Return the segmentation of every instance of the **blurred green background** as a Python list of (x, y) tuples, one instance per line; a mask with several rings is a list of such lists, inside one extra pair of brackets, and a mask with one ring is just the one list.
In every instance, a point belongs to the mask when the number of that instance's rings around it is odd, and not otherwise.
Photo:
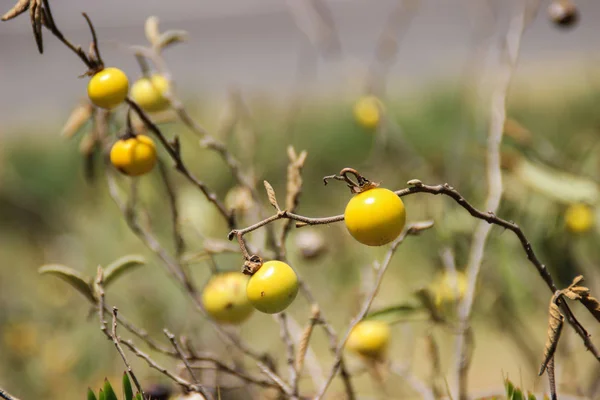
[[(3, 111), (27, 116), (2, 127), (0, 145), (0, 386), (22, 399), (75, 399), (83, 396), (88, 386), (98, 389), (105, 377), (119, 383), (124, 367), (112, 343), (100, 332), (98, 319), (82, 296), (61, 280), (37, 274), (44, 264), (64, 264), (91, 278), (98, 267), (128, 254), (142, 254), (148, 264), (123, 276), (107, 290), (106, 302), (166, 346), (163, 328), (190, 338), (199, 350), (214, 352), (228, 362), (241, 356), (225, 346), (158, 260), (129, 229), (108, 193), (101, 160), (95, 160), (95, 180), (86, 181), (80, 147), (88, 126), (68, 141), (59, 135), (73, 99), (83, 94), (83, 85), (73, 77), (82, 72), (74, 59), (49, 50), (71, 68), (56, 75), (70, 82), (69, 90), (58, 93), (59, 78), (48, 82), (47, 91), (36, 81), (45, 74), (36, 74), (17, 96), (1, 95)], [(352, 108), (361, 95), (362, 80), (353, 74), (344, 90), (318, 91), (322, 82), (301, 83), (286, 97), (257, 79), (255, 87), (242, 84), (241, 95), (250, 113), (226, 136), (221, 129), (229, 98), (194, 86), (210, 85), (210, 74), (218, 70), (252, 81), (254, 69), (270, 79), (271, 70), (229, 63), (249, 71), (243, 76), (215, 64), (192, 85), (185, 82), (198, 74), (200, 62), (183, 62), (197, 53), (181, 50), (173, 64), (182, 97), (196, 119), (227, 143), (246, 168), (253, 166), (257, 182), (269, 180), (283, 203), (286, 188), (287, 146), (309, 152), (303, 173), (304, 185), (298, 213), (308, 216), (341, 215), (351, 193), (338, 181), (324, 187), (322, 177), (352, 166), (389, 189), (402, 189), (411, 178), (432, 184), (448, 182), (479, 209), (486, 197), (485, 150), (490, 111), (490, 81), (479, 82), (466, 68), (448, 78), (422, 79), (416, 84), (403, 74), (393, 76), (382, 99), (386, 117), (378, 130), (366, 130), (356, 122)], [(559, 287), (567, 287), (576, 275), (583, 274), (593, 294), (599, 297), (600, 169), (600, 79), (592, 56), (550, 54), (519, 68), (509, 94), (502, 156), (505, 190), (499, 216), (520, 224), (540, 259), (548, 266)], [(512, 233), (494, 227), (489, 239), (474, 303), (475, 351), (469, 379), (473, 394), (502, 393), (502, 377), (507, 375), (530, 390), (545, 391), (547, 378), (537, 376), (546, 338), (548, 305), (551, 295)], [(324, 313), (337, 331), (342, 333), (356, 311), (373, 261), (381, 259), (386, 249), (367, 248), (354, 242), (342, 224), (294, 229), (288, 239), (290, 263), (312, 289)], [(459, 271), (467, 264), (471, 236), (477, 222), (447, 197), (418, 194), (404, 198), (409, 221), (435, 220), (435, 228), (404, 243), (396, 254), (372, 309), (418, 303), (415, 292), (434, 283), (444, 270), (441, 251), (452, 248)], [(428, 337), (433, 337), (441, 352), (441, 372), (452, 383), (454, 339), (451, 329), (432, 324), (421, 311), (394, 316), (391, 357), (396, 363), (412, 362), (414, 374), (427, 381), (431, 368)], [(172, 171), (188, 257), (203, 250), (207, 238), (226, 240), (228, 229), (210, 204), (186, 181)], [(557, 382), (561, 392), (576, 395), (590, 393), (600, 378), (600, 369), (570, 328), (564, 329), (557, 356)], [(191, 170), (223, 199), (236, 186), (220, 158), (199, 145), (198, 139), (178, 122), (162, 123), (166, 136), (181, 138), (184, 159)], [(138, 179), (140, 200), (161, 242), (170, 252), (174, 250), (167, 196), (157, 171)], [(275, 319), (257, 312), (239, 329), (242, 336), (257, 350), (285, 354)], [(4, 81), (25, 82), (25, 76), (15, 77), (23, 65), (38, 65), (24, 56), (20, 40), (34, 52), (32, 38), (15, 33), (12, 41), (0, 41), (0, 55), (6, 53)], [(348, 357), (359, 395), (372, 399), (381, 389), (362, 368), (359, 359)], [(297, 246), (303, 232), (309, 232), (326, 241), (325, 253), (307, 260)], [(564, 221), (567, 209), (581, 203), (590, 211), (588, 228), (575, 233)], [(325, 333), (316, 328), (312, 347), (322, 368), (327, 371), (332, 361)], [(144, 385), (168, 381), (130, 354), (129, 359)], [(383, 398), (418, 398), (401, 380), (389, 379)], [(310, 307), (300, 295), (289, 309), (291, 317), (303, 328), (310, 317)], [(335, 7), (359, 44), (367, 41), (351, 22), (364, 14), (357, 6), (344, 13)], [(211, 275), (208, 263), (201, 259), (188, 265), (195, 282), (201, 287)], [(598, 333), (596, 321), (578, 304), (572, 308), (594, 339)], [(242, 260), (239, 255), (217, 255), (218, 270), (239, 270)], [(595, 30), (584, 24), (572, 46), (584, 52)], [(232, 48), (239, 58), (258, 58), (272, 66), (278, 64), (258, 50), (251, 54)], [(557, 43), (547, 31), (534, 30), (532, 43)], [(440, 55), (430, 64), (445, 70), (446, 59), (433, 50), (420, 56)], [(241, 227), (257, 222), (256, 214), (240, 214)], [(209, 39), (217, 52), (236, 41)], [(313, 386), (306, 372), (301, 379), (302, 388), (309, 394)], [(126, 34), (104, 22), (106, 36)], [(47, 108), (35, 107), (43, 99), (34, 95), (34, 89), (45, 93)], [(274, 75), (273, 81), (295, 82), (291, 74)], [(338, 378), (331, 389), (331, 399), (343, 391)], [(175, 361), (153, 354), (165, 366), (175, 369)], [(285, 44), (290, 59), (295, 59), (297, 49)], [(261, 230), (248, 236), (260, 246)], [(250, 360), (243, 361), (251, 372), (260, 374)], [(117, 125), (124, 121), (124, 110), (117, 110)], [(264, 210), (271, 211), (265, 194), (261, 191)], [(244, 388), (230, 390), (232, 396), (243, 396)], [(278, 367), (285, 374), (285, 360), (279, 356)], [(443, 311), (453, 321), (452, 304)], [(140, 37), (142, 17), (134, 28)], [(210, 62), (219, 58), (207, 50)], [(278, 28), (282, 19), (270, 18)], [(261, 36), (248, 39), (263, 44)], [(373, 50), (370, 42), (360, 51)], [(294, 61), (284, 64), (293, 72)], [(375, 10), (384, 17), (386, 7)], [(119, 180), (125, 188), (128, 177)], [(107, 46), (112, 57), (116, 48)]]

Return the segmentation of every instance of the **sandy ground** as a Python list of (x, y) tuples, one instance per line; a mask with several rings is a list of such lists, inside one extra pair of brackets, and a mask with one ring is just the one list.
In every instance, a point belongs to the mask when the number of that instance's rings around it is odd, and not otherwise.
[[(280, 93), (290, 92), (294, 86), (299, 52), (307, 46), (306, 38), (297, 27), (285, 2), (280, 0), (204, 0), (200, 1), (178, 0), (102, 0), (55, 1), (53, 9), (56, 19), (67, 36), (87, 46), (89, 36), (79, 12), (86, 11), (95, 22), (102, 44), (103, 55), (107, 63), (122, 67), (133, 77), (139, 72), (133, 59), (119, 44), (139, 44), (144, 42), (143, 26), (146, 16), (156, 15), (161, 18), (163, 28), (186, 29), (190, 35), (189, 43), (169, 51), (168, 60), (178, 80), (184, 84), (187, 93), (222, 93), (233, 83), (247, 91), (260, 89)], [(43, 56), (37, 53), (26, 16), (13, 21), (0, 23), (0, 135), (8, 133), (12, 127), (25, 123), (33, 126), (49, 117), (64, 118), (70, 106), (85, 93), (86, 80), (75, 78), (84, 71), (82, 64), (50, 35), (46, 35), (46, 50)], [(474, 42), (473, 30), (464, 3), (469, 0), (422, 0), (420, 8), (402, 44), (398, 61), (392, 71), (392, 79), (413, 84), (425, 83), (437, 77), (454, 78), (468, 62)], [(358, 76), (372, 58), (375, 41), (387, 16), (397, 0), (329, 0), (342, 41), (342, 58), (320, 63), (317, 80), (311, 86), (323, 92), (348, 88), (348, 79)], [(578, 0), (583, 22), (575, 29), (567, 32), (554, 29), (547, 20), (544, 1), (541, 10), (523, 42), (521, 68), (524, 72), (529, 64), (536, 73), (545, 73), (550, 66), (567, 76), (580, 72), (559, 67), (574, 62), (595, 62), (600, 49), (600, 24), (596, 23), (600, 15), (600, 2), (593, 0)], [(491, 0), (499, 12), (498, 32), (505, 30), (509, 0)], [(7, 10), (14, 0), (0, 0), (0, 7)]]

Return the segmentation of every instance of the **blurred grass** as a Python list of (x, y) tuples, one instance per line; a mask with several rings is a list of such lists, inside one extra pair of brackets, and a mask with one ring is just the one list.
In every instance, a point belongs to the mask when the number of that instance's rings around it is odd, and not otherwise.
[[(107, 192), (103, 178), (91, 185), (84, 182), (77, 139), (66, 141), (58, 139), (59, 124), (40, 124), (39, 128), (8, 135), (0, 149), (0, 351), (0, 384), (22, 398), (79, 398), (89, 386), (98, 388), (106, 375), (117, 382), (124, 368), (113, 346), (100, 333), (95, 315), (88, 319), (89, 305), (62, 281), (37, 275), (37, 268), (46, 263), (62, 263), (93, 277), (97, 265), (106, 265), (124, 254), (139, 253), (148, 256), (148, 265), (125, 276), (107, 291), (107, 303), (118, 306), (122, 313), (162, 341), (162, 328), (190, 336), (201, 349), (227, 351), (207, 324), (193, 311), (187, 298), (168, 277), (158, 261), (129, 230)], [(258, 137), (257, 176), (270, 182), (282, 200), (285, 192), (286, 146), (309, 152), (304, 174), (304, 189), (299, 210), (302, 215), (322, 216), (342, 213), (350, 193), (338, 182), (324, 187), (321, 178), (350, 165), (389, 188), (403, 188), (407, 179), (418, 178), (427, 183), (449, 182), (478, 207), (485, 196), (484, 164), (486, 129), (485, 107), (455, 87), (440, 84), (421, 89), (418, 97), (407, 94), (385, 101), (394, 128), (376, 134), (362, 130), (352, 118), (353, 99), (311, 99), (289, 120), (287, 103), (263, 98), (249, 102), (253, 117), (252, 127)], [(547, 305), (550, 295), (511, 233), (493, 229), (475, 302), (476, 348), (471, 381), (474, 389), (502, 388), (502, 372), (521, 377), (534, 389), (544, 384), (535, 375), (545, 339)], [(507, 137), (505, 148), (525, 159), (598, 182), (599, 92), (592, 86), (567, 95), (556, 89), (553, 100), (536, 101), (529, 93), (511, 96), (507, 114), (532, 133), (531, 141), (524, 144)], [(405, 199), (410, 222), (433, 217), (436, 229), (402, 244), (373, 307), (384, 307), (413, 299), (413, 292), (429, 283), (442, 268), (439, 253), (443, 245), (454, 248), (459, 269), (467, 263), (470, 236), (476, 221), (447, 198), (415, 194)], [(599, 256), (597, 227), (585, 235), (568, 234), (562, 220), (565, 204), (522, 186), (508, 193), (499, 215), (522, 225), (539, 256), (565, 287), (576, 274), (584, 273), (592, 290), (599, 293), (597, 262)], [(339, 225), (310, 228), (326, 235), (330, 251), (320, 259), (305, 261), (291, 245), (290, 261), (313, 289), (327, 316), (341, 332), (358, 306), (357, 292), (361, 282), (361, 271), (385, 250), (357, 246)], [(183, 225), (190, 252), (202, 250), (202, 235), (225, 239), (228, 230), (204, 198), (173, 172), (178, 191)], [(199, 147), (196, 139), (177, 124), (165, 124), (166, 135), (181, 135), (184, 156), (193, 171), (223, 198), (233, 184), (221, 160)], [(423, 335), (431, 329), (426, 322), (394, 325), (393, 355), (399, 359), (414, 358), (417, 374), (425, 377), (429, 368)], [(165, 246), (173, 249), (164, 187), (156, 173), (140, 179), (140, 195)], [(279, 354), (278, 328), (269, 316), (255, 314), (240, 331), (255, 347)], [(577, 339), (570, 352), (559, 356), (558, 364), (570, 357), (581, 357), (582, 385), (598, 375)], [(205, 100), (193, 105), (199, 119), (214, 131), (217, 127), (216, 106)], [(441, 347), (444, 373), (450, 368), (454, 338), (446, 330), (434, 330)], [(242, 160), (247, 158), (248, 129), (238, 129), (229, 141)], [(316, 331), (314, 348), (326, 368), (330, 362), (325, 335)], [(302, 326), (311, 312), (301, 297), (289, 309)], [(145, 383), (163, 379), (135, 359), (132, 363)], [(218, 256), (219, 269), (227, 270), (240, 268), (238, 256)], [(201, 286), (210, 274), (203, 263), (191, 267), (194, 278)], [(357, 380), (359, 391), (368, 392), (373, 387), (364, 373)], [(581, 319), (596, 333), (595, 323), (584, 312)], [(519, 184), (511, 169), (506, 170), (507, 182)], [(155, 357), (171, 367), (173, 363), (159, 356)], [(388, 382), (397, 391), (401, 382)], [(398, 391), (401, 399), (411, 391)]]

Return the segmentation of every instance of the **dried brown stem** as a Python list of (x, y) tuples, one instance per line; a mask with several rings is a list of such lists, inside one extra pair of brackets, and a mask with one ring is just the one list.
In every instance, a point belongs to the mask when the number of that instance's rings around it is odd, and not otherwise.
[(277, 320), (279, 321), (280, 327), (280, 334), (281, 338), (285, 345), (286, 349), (286, 355), (289, 372), (289, 380), (292, 384), (291, 392), (292, 398), (297, 399), (298, 397), (298, 376), (299, 374), (295, 364), (295, 353), (293, 340), (290, 333), (287, 320), (287, 316), (284, 311), (276, 316)]
[(179, 219), (179, 211), (177, 205), (177, 201), (175, 188), (167, 170), (163, 162), (159, 162), (158, 168), (166, 190), (171, 213), (172, 227), (175, 245), (175, 253), (177, 258), (179, 259), (185, 250), (185, 242), (181, 233)]
[(138, 391), (143, 397), (144, 393), (142, 387), (133, 371), (131, 366), (127, 359), (121, 346), (120, 345), (120, 339), (117, 333), (117, 319), (118, 311), (117, 307), (113, 307), (112, 312), (113, 317), (112, 322), (112, 330), (109, 336), (112, 340), (126, 367), (129, 375), (133, 381)]
[(378, 270), (374, 285), (370, 292), (365, 299), (358, 314), (353, 318), (342, 339), (339, 343), (336, 352), (333, 365), (324, 385), (320, 389), (314, 400), (318, 400), (322, 398), (338, 370), (342, 356), (345, 344), (350, 334), (356, 325), (365, 318), (369, 311), (371, 305), (378, 292), (381, 283), (389, 265), (397, 249), (408, 235), (414, 235), (433, 226), (432, 221), (431, 223), (413, 224), (407, 226), (396, 240), (391, 244), (389, 249), (385, 256), (381, 265)]
[(189, 363), (187, 357), (184, 353), (181, 347), (177, 341), (175, 335), (171, 333), (168, 329), (164, 329), (165, 334), (171, 343), (177, 354), (179, 358), (184, 364), (195, 384), (197, 384), (198, 390), (207, 400), (212, 399), (212, 397), (205, 388), (198, 384), (199, 381)]

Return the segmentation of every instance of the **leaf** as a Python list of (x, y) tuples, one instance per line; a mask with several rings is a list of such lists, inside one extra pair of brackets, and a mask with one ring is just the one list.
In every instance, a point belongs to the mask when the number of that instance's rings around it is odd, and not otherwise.
[(77, 106), (71, 113), (64, 125), (61, 132), (61, 136), (64, 138), (70, 138), (76, 134), (83, 126), (91, 118), (93, 110), (93, 106), (89, 103), (85, 103)]
[(512, 400), (515, 389), (515, 388), (512, 382), (507, 378), (505, 380), (505, 387), (507, 400)]
[(98, 400), (106, 400), (105, 395), (102, 389), (100, 389), (99, 392)]
[(408, 303), (404, 303), (380, 309), (372, 312), (367, 315), (365, 319), (389, 319), (398, 320), (404, 317), (410, 316), (423, 310), (423, 306)]
[(110, 264), (104, 269), (104, 275), (103, 282), (105, 287), (108, 287), (109, 284), (124, 273), (134, 268), (145, 264), (146, 262), (145, 258), (140, 255), (128, 255), (118, 259), (114, 261)]
[(591, 296), (589, 288), (578, 285), (584, 280), (582, 275), (576, 277), (568, 288), (563, 290), (562, 293), (570, 299), (580, 301), (590, 312), (599, 322), (600, 320), (600, 303), (595, 297)]
[(558, 293), (552, 297), (549, 308), (549, 316), (547, 336), (544, 353), (544, 358), (539, 373), (540, 377), (542, 375), (553, 358), (554, 354), (556, 350), (561, 333), (564, 321), (564, 317), (560, 311), (557, 302), (562, 293)]
[(143, 400), (141, 393), (137, 393), (135, 397), (135, 400)]
[(29, 8), (30, 2), (32, 0), (18, 0), (16, 4), (6, 13), (0, 18), (4, 21), (10, 20), (10, 19), (14, 18), (24, 12)]
[(289, 211), (293, 211), (297, 206), (299, 196), (301, 192), (303, 182), (301, 172), (307, 156), (307, 151), (302, 151), (299, 156), (291, 145), (287, 150), (289, 161), (287, 172), (287, 182), (286, 209)]
[(145, 26), (145, 35), (149, 43), (153, 46), (157, 45), (160, 36), (159, 27), (159, 20), (157, 16), (151, 16), (146, 19)]
[(273, 188), (268, 181), (264, 180), (266, 181), (263, 182), (268, 196), (269, 201), (274, 208), (279, 212), (281, 211), (281, 210), (277, 202), (275, 192)]
[(181, 30), (172, 30), (161, 34), (157, 42), (157, 46), (162, 49), (172, 45), (186, 41), (188, 37), (188, 32)]
[(525, 185), (532, 189), (537, 191), (548, 197), (565, 204), (580, 203), (597, 204), (600, 199), (600, 191), (597, 184), (594, 181), (575, 175), (568, 174), (558, 170), (552, 169), (544, 165), (531, 163), (523, 158), (515, 168), (514, 173), (517, 178)]
[(87, 400), (97, 400), (97, 399), (94, 393), (91, 388), (88, 388), (87, 396)]
[(125, 400), (132, 400), (133, 398), (133, 392), (131, 383), (128, 375), (126, 371), (123, 375), (123, 381), (122, 381), (124, 397)]
[(108, 379), (105, 379), (104, 384), (104, 388), (103, 386), (104, 392), (105, 400), (118, 400), (118, 399)]
[(38, 271), (41, 274), (50, 274), (58, 277), (64, 280), (85, 296), (90, 302), (95, 303), (96, 301), (93, 295), (92, 289), (85, 278), (77, 271), (64, 265), (54, 264), (49, 264), (41, 267)]
[(537, 400), (536, 396), (532, 393), (528, 391), (527, 398), (527, 400)]

